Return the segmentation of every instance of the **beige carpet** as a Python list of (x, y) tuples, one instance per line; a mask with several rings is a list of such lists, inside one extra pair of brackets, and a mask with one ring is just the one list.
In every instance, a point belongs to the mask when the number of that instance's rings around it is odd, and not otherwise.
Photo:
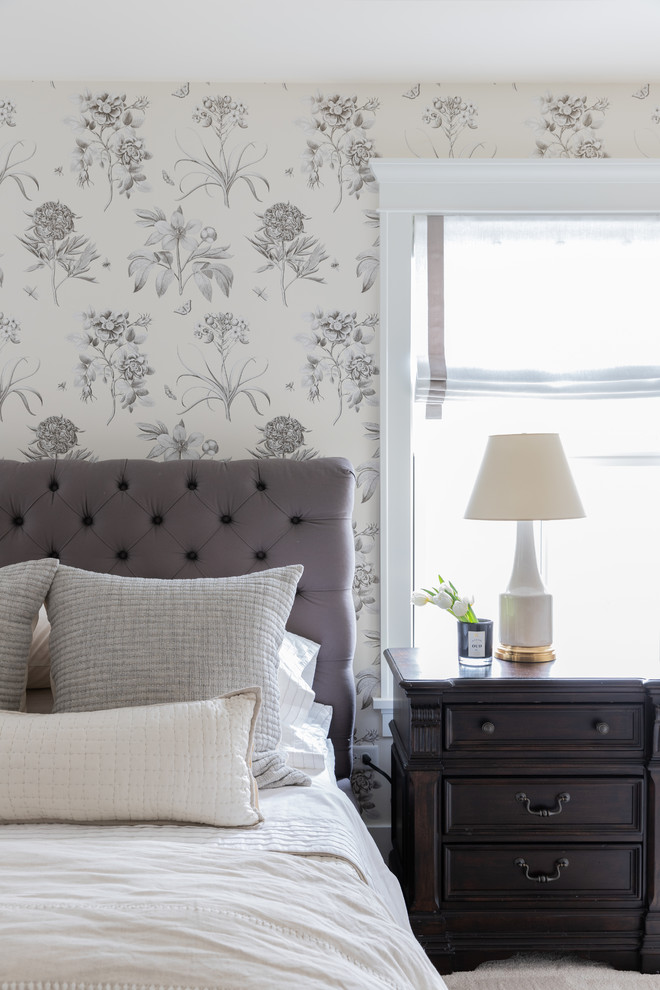
[(660, 990), (660, 975), (644, 975), (633, 972), (615, 970), (603, 964), (566, 957), (557, 958), (531, 955), (521, 955), (505, 960), (484, 963), (474, 971), (451, 974), (443, 977), (449, 990)]

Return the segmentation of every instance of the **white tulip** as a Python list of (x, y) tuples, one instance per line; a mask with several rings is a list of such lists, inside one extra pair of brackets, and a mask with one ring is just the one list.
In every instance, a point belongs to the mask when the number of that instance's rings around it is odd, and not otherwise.
[(453, 600), (451, 596), (444, 591), (441, 591), (430, 599), (432, 603), (442, 609), (450, 609)]
[(449, 581), (443, 581), (438, 574), (439, 586), (424, 591), (420, 590), (413, 591), (410, 600), (412, 604), (420, 606), (430, 603), (441, 609), (446, 611), (455, 618), (463, 621), (474, 620), (474, 614), (472, 608), (474, 601), (474, 595), (459, 596), (455, 586)]

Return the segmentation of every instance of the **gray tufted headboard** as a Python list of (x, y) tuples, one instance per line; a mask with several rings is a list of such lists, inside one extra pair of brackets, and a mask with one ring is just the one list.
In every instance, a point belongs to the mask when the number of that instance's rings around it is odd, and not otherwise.
[(343, 458), (320, 458), (304, 461), (261, 459), (223, 462), (203, 461), (156, 462), (145, 460), (42, 460), (31, 462), (0, 460), (0, 566), (53, 555), (73, 567), (128, 576), (173, 578), (224, 577), (295, 563), (305, 566), (287, 628), (321, 644), (314, 684), (317, 700), (334, 708), (330, 734), (335, 749), (337, 778), (349, 777), (355, 708), (355, 687), (352, 666), (355, 641), (355, 614), (352, 595), (354, 560), (352, 516), (355, 481), (352, 465)]

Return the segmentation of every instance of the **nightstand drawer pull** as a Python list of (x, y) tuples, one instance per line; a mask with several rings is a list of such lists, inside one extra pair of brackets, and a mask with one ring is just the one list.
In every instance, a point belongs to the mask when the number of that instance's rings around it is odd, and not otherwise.
[(602, 735), (607, 735), (610, 731), (610, 725), (606, 722), (598, 721), (595, 727), (597, 732)]
[(530, 800), (524, 792), (518, 792), (515, 796), (516, 800), (525, 805), (525, 809), (529, 814), (541, 817), (550, 817), (561, 813), (563, 809), (563, 805), (570, 802), (570, 794), (563, 792), (556, 795), (555, 801), (556, 803), (554, 808), (532, 808)]
[(526, 879), (538, 883), (545, 883), (554, 881), (560, 878), (561, 874), (561, 870), (569, 866), (569, 861), (564, 858), (559, 859), (555, 861), (555, 871), (552, 875), (546, 874), (530, 874), (529, 867), (523, 858), (518, 858), (514, 861), (514, 865), (524, 870)]
[(489, 735), (495, 733), (495, 726), (493, 722), (489, 721), (482, 722), (481, 728), (482, 732)]

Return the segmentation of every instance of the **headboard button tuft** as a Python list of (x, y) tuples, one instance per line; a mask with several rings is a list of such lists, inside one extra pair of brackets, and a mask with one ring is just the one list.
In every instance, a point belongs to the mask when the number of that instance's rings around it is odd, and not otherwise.
[(291, 516), (290, 522), (294, 525), (298, 525), (301, 521), (301, 517), (297, 516), (293, 516), (292, 518)]
[(125, 560), (129, 557), (128, 552), (124, 549), (117, 551), (117, 558), (121, 560)]
[(187, 559), (193, 561), (198, 559), (198, 555), (196, 551), (192, 550), (188, 551), (186, 555)]
[(189, 490), (196, 490), (198, 486), (197, 482), (193, 480), (190, 480), (187, 486)]
[(153, 516), (151, 520), (152, 524), (157, 526), (162, 524), (163, 520), (162, 516), (157, 514)]
[(118, 490), (123, 491), (129, 490), (128, 489), (128, 483), (124, 480), (123, 480), (119, 482), (118, 486)]
[(220, 518), (220, 521), (224, 524), (229, 524), (233, 521), (231, 515), (227, 514), (223, 514)]
[(93, 517), (89, 515), (87, 515), (82, 518), (83, 525), (87, 526), (91, 526), (93, 523)]
[(59, 485), (57, 481), (52, 481), (50, 485), (49, 484), (49, 489), (51, 492), (55, 492), (59, 490)]
[(18, 527), (22, 526), (24, 522), (24, 520), (22, 516), (18, 515), (19, 516), (15, 516), (13, 520), (13, 524)]
[(266, 552), (262, 550), (258, 550), (255, 554), (256, 559), (262, 560), (266, 558)]
[(266, 485), (263, 481), (261, 481), (257, 483), (256, 488), (258, 491), (265, 491), (267, 486)]

